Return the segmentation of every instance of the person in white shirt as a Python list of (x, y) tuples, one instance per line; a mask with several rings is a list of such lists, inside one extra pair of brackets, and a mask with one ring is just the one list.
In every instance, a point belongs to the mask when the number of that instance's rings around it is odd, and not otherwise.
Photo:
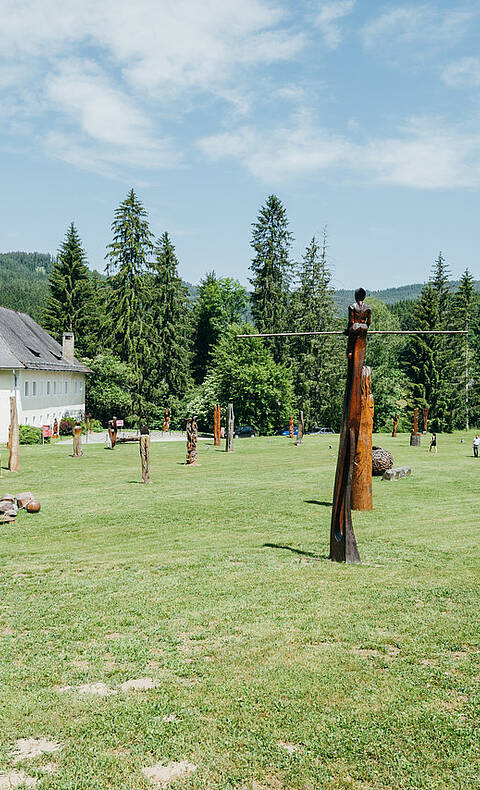
[(480, 438), (478, 434), (479, 433), (477, 433), (473, 440), (473, 449), (474, 457), (478, 458), (479, 456), (479, 452)]

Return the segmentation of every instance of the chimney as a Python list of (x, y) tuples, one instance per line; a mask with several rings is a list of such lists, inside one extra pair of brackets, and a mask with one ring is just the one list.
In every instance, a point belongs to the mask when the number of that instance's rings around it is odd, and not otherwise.
[(65, 360), (71, 363), (75, 362), (74, 361), (74, 332), (64, 332), (62, 340), (62, 355)]

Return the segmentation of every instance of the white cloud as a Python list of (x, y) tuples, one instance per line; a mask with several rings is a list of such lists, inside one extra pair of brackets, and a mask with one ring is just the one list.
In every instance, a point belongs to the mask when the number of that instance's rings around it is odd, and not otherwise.
[(259, 131), (251, 127), (245, 126), (232, 133), (221, 134), (201, 140), (199, 144), (203, 153), (213, 160), (231, 158), (239, 160), (253, 175), (263, 182), (276, 183), (293, 178), (316, 177), (334, 167), (350, 178), (361, 177), (363, 181), (401, 186), (418, 189), (467, 188), (480, 186), (480, 134), (447, 127), (433, 120), (413, 119), (395, 136), (388, 138), (373, 138), (365, 143), (359, 143), (344, 136), (330, 133), (312, 123), (307, 113), (299, 113), (294, 116), (288, 125), (275, 130)]
[(472, 20), (479, 18), (479, 11), (477, 6), (467, 5), (461, 5), (456, 8), (442, 9), (431, 2), (421, 4), (408, 4), (393, 6), (372, 19), (364, 26), (361, 32), (364, 46), (368, 49), (377, 48), (391, 50), (392, 46), (402, 46), (423, 45), (430, 49), (445, 45), (450, 46), (462, 39), (468, 31)]
[(442, 78), (445, 84), (450, 87), (476, 87), (480, 86), (480, 58), (471, 56), (463, 58), (446, 66), (442, 73)]
[(351, 13), (355, 7), (356, 0), (337, 0), (335, 1), (322, 3), (320, 11), (316, 17), (315, 22), (316, 26), (320, 29), (323, 35), (325, 44), (331, 49), (338, 47), (342, 39), (342, 31), (337, 22)]

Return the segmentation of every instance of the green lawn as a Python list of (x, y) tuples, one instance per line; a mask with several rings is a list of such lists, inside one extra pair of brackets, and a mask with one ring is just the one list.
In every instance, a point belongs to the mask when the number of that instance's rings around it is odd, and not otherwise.
[[(21, 473), (3, 472), (2, 493), (34, 490), (43, 507), (37, 516), (20, 512), (15, 525), (1, 526), (0, 671), (0, 772), (23, 771), (42, 790), (139, 790), (153, 787), (141, 768), (186, 760), (197, 770), (170, 788), (328, 789), (423, 788), (430, 790), (480, 787), (479, 682), (479, 496), (480, 460), (471, 458), (471, 435), (439, 436), (439, 455), (428, 455), (426, 438), (421, 449), (408, 447), (408, 437), (374, 436), (374, 443), (393, 450), (396, 464), (412, 465), (412, 477), (391, 483), (374, 479), (374, 512), (353, 515), (362, 566), (341, 566), (327, 561), (331, 499), (338, 437), (308, 437), (300, 448), (286, 438), (237, 440), (231, 456), (201, 441), (198, 467), (184, 466), (184, 443), (152, 444), (152, 486), (141, 486), (137, 445), (118, 446), (113, 452), (87, 444), (83, 459), (71, 459), (69, 446), (21, 447)], [(60, 752), (14, 763), (12, 750), (17, 739), (42, 736), (62, 744)], [(158, 684), (147, 690), (122, 691), (121, 683), (147, 677)], [(102, 681), (113, 693), (103, 696), (80, 693), (77, 687)]]

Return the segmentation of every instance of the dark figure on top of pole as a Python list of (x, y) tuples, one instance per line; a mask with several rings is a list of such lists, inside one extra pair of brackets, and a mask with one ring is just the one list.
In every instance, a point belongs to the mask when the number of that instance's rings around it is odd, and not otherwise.
[(361, 384), (362, 370), (365, 357), (367, 332), (371, 321), (371, 309), (364, 301), (366, 293), (362, 287), (355, 291), (355, 303), (349, 306), (347, 336), (348, 334), (347, 355), (347, 374), (339, 448), (333, 498), (330, 540), (330, 559), (340, 562), (356, 563), (360, 562), (351, 516), (351, 502), (353, 467), (360, 424), (361, 410)]

